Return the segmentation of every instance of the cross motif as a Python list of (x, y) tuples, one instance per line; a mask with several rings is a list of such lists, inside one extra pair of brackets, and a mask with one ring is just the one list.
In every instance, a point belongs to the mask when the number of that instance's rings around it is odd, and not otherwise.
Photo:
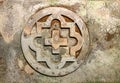
[(87, 29), (84, 23), (80, 17), (73, 12), (67, 9), (59, 7), (48, 7), (37, 12), (36, 14), (32, 15), (26, 25), (21, 35), (21, 42), (22, 48), (25, 58), (32, 68), (36, 70), (37, 72), (50, 76), (61, 76), (66, 75), (76, 70), (83, 62), (86, 57), (86, 55), (89, 50), (89, 34)]
[[(52, 28), (56, 28), (52, 30), (51, 33), (51, 38), (46, 38), (45, 41), (45, 45), (48, 45), (49, 47), (49, 45), (53, 47), (52, 50), (53, 55), (54, 54), (58, 54), (59, 52), (59, 48), (62, 46), (67, 46), (68, 42), (67, 38), (64, 38), (60, 37), (60, 31), (61, 30), (57, 29), (61, 27), (58, 25), (58, 23), (55, 23), (53, 27), (52, 25)], [(55, 25), (57, 24), (57, 26)]]

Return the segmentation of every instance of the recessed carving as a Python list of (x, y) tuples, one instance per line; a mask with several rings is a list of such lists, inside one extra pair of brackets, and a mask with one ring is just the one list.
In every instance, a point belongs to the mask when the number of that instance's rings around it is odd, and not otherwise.
[(89, 48), (89, 38), (88, 31), (85, 25), (81, 19), (81, 18), (71, 11), (70, 10), (58, 7), (50, 7), (42, 10), (41, 10), (31, 17), (31, 18), (26, 25), (25, 29), (23, 31), (21, 40), (23, 52), (26, 59), (31, 66), (37, 71), (46, 75), (55, 76), (62, 76), (70, 73), (78, 68), (83, 61)]

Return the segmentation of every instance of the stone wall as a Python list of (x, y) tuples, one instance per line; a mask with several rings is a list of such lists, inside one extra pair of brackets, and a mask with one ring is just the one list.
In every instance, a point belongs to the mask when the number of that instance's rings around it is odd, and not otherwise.
[[(120, 1), (118, 0), (0, 0), (0, 83), (70, 83), (91, 82), (120, 82), (119, 77), (120, 79), (120, 25)], [(80, 16), (86, 24), (90, 34), (90, 39), (91, 41), (89, 55), (84, 64), (81, 65), (79, 69), (72, 73), (63, 77), (49, 77), (41, 74), (33, 70), (28, 64), (24, 58), (20, 42), (21, 33), (26, 23), (31, 15), (32, 15), (39, 10), (46, 7), (50, 7), (51, 6), (57, 6), (66, 8), (73, 11), (74, 12)]]

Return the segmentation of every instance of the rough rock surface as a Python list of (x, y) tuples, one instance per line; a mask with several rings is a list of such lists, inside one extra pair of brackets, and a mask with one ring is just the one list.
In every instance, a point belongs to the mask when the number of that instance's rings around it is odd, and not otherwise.
[[(0, 0), (0, 83), (71, 83), (90, 82), (120, 82), (120, 29), (120, 0)], [(86, 24), (89, 30), (91, 42), (89, 55), (87, 59), (83, 65), (76, 71), (75, 72), (63, 77), (48, 77), (44, 75), (40, 74), (36, 72), (33, 72), (33, 74), (26, 73), (24, 69), (27, 64), (27, 63), (23, 56), (20, 43), (20, 38), (22, 30), (24, 27), (30, 16), (40, 9), (49, 6), (58, 6), (67, 8), (73, 11), (77, 14), (80, 15)]]

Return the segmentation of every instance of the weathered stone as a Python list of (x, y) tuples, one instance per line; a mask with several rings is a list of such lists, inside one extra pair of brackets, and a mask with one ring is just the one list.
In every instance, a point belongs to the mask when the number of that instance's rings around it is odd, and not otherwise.
[(34, 71), (29, 65), (25, 65), (24, 70), (27, 74), (31, 74), (30, 75), (34, 73)]
[[(83, 83), (92, 82), (90, 83), (97, 82), (110, 82), (112, 83), (117, 82), (119, 83), (120, 79), (120, 26), (120, 0), (0, 0), (0, 58), (0, 83)], [(18, 54), (23, 52), (22, 51), (20, 45), (20, 34), (17, 32), (21, 33), (24, 27), (30, 16), (35, 14), (38, 10), (51, 6), (54, 6), (66, 8), (74, 12), (83, 19), (89, 29), (91, 41), (90, 47), (91, 51), (89, 52), (89, 56), (84, 64), (82, 64), (78, 70), (66, 76), (56, 78), (54, 77), (50, 77), (40, 74), (36, 72), (32, 75), (30, 74), (23, 71), (22, 72), (19, 65), (18, 67), (18, 60), (17, 60), (19, 56), (23, 58), (19, 60), (24, 60), (25, 65), (27, 63), (22, 55)], [(66, 49), (68, 48), (61, 48), (61, 55), (65, 55)], [(46, 52), (43, 52), (43, 55), (48, 54), (50, 54), (51, 50), (50, 48), (46, 48), (50, 50)], [(67, 32), (68, 31), (64, 31), (62, 36), (66, 38)], [(46, 30), (43, 33), (44, 37), (50, 31)], [(76, 44), (72, 41), (72, 45)], [(54, 51), (57, 52), (59, 51)]]
[[(89, 49), (89, 40), (88, 31), (82, 19), (73, 12), (67, 9), (60, 7), (50, 7), (39, 11), (34, 15), (31, 17), (22, 33), (21, 38), (21, 43), (24, 55), (29, 64), (37, 71), (46, 75), (55, 76), (61, 76), (66, 75), (71, 72), (75, 70), (82, 64), (81, 60), (84, 60), (84, 57), (88, 55), (86, 55)], [(66, 37), (62, 37), (63, 34), (60, 33), (65, 29), (69, 31), (69, 32)], [(47, 54), (43, 54), (44, 52), (46, 53), (50, 50), (43, 49), (46, 47), (51, 47), (52, 51), (52, 52)], [(68, 44), (68, 41), (74, 39), (76, 39), (74, 45)], [(42, 34), (45, 29), (49, 30), (49, 33), (48, 33), (43, 36), (43, 34)], [(42, 43), (43, 44), (36, 42), (36, 38), (40, 38)], [(64, 53), (61, 50), (60, 52), (61, 48), (66, 48), (64, 49), (68, 51), (64, 51), (67, 53)], [(70, 62), (74, 62), (66, 67), (63, 66), (67, 65), (65, 64)], [(47, 66), (40, 65), (44, 63), (45, 64), (46, 62)], [(45, 35), (47, 35), (52, 35), (49, 37)], [(60, 55), (63, 53), (64, 55)], [(86, 49), (87, 47), (88, 49), (88, 50)], [(62, 53), (60, 53), (61, 51)], [(77, 63), (78, 62), (80, 63)]]
[(24, 68), (24, 65), (22, 60), (18, 59), (18, 65), (21, 70), (25, 69)]

